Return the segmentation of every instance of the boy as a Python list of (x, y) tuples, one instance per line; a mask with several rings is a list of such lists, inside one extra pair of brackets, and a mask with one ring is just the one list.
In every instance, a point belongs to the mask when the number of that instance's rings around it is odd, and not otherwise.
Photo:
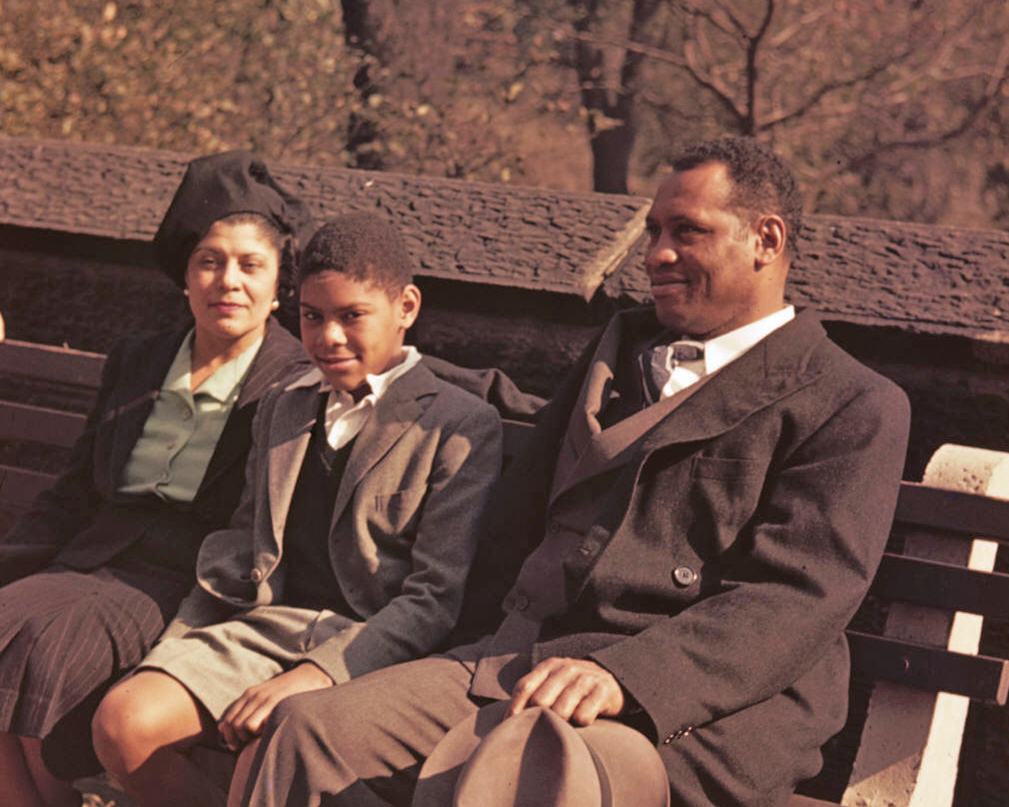
[(228, 528), (209, 535), (201, 547), (197, 568), (198, 584), (138, 673), (109, 691), (93, 723), (98, 758), (124, 789), (142, 805), (219, 804), (220, 794), (181, 751), (219, 739), (235, 751), (255, 737), (277, 702), (292, 694), (339, 684), (371, 670), (431, 653), (446, 637), (457, 619), (462, 590), (474, 549), (476, 521), (501, 463), (501, 423), (494, 408), (436, 377), (420, 364), (417, 349), (403, 346), (405, 331), (415, 322), (421, 302), (405, 247), (394, 227), (369, 214), (353, 214), (324, 225), (310, 241), (302, 258), (300, 296), (302, 340), (317, 369), (265, 397), (256, 418), (242, 501)]

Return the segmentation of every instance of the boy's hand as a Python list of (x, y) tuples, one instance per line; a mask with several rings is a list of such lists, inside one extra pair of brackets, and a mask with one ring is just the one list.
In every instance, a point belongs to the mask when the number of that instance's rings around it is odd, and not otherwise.
[(540, 662), (533, 670), (518, 681), (513, 692), (508, 715), (513, 716), (528, 706), (537, 706), (552, 710), (564, 719), (581, 726), (588, 726), (599, 716), (616, 716), (624, 710), (625, 702), (623, 690), (613, 675), (603, 667), (590, 660), (553, 657)]
[(218, 729), (228, 748), (233, 751), (238, 750), (261, 732), (262, 725), (279, 702), (288, 696), (335, 685), (329, 675), (312, 662), (303, 662), (292, 669), (264, 682), (248, 688), (227, 710), (218, 724)]

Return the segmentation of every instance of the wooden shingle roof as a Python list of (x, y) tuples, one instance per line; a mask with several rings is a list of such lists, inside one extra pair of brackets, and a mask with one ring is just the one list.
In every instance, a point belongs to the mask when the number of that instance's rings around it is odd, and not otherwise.
[[(419, 275), (572, 294), (588, 299), (625, 256), (641, 234), (648, 201), (636, 197), (551, 192), (529, 188), (344, 169), (269, 164), (271, 170), (282, 184), (305, 200), (319, 219), (353, 211), (374, 210), (388, 215), (405, 236), (419, 264)], [(150, 241), (191, 157), (177, 153), (48, 140), (0, 138), (0, 223), (121, 239)]]
[[(787, 294), (792, 304), (815, 307), (826, 319), (872, 325), (893, 326), (907, 331), (976, 337), (993, 332), (1009, 332), (1009, 232), (975, 230), (879, 220), (806, 215), (798, 256), (790, 272)], [(609, 294), (643, 301), (649, 298), (647, 279), (643, 270), (643, 246), (639, 243), (618, 273), (605, 283)]]
[[(320, 219), (348, 211), (376, 210), (389, 216), (406, 236), (423, 276), (590, 297), (602, 285), (607, 295), (641, 301), (648, 299), (648, 285), (642, 269), (644, 217), (650, 200), (638, 197), (568, 192), (343, 169), (270, 164), (278, 179), (305, 199)], [(852, 218), (807, 215), (799, 255), (790, 275), (790, 301), (817, 308), (826, 319), (895, 327), (903, 330), (975, 337), (1009, 331), (1009, 233)], [(190, 157), (171, 152), (60, 141), (0, 137), (0, 224), (149, 242)]]

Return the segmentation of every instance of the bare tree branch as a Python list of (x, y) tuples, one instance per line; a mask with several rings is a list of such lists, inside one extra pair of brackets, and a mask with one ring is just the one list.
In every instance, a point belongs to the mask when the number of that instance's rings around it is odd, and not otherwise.
[(890, 67), (906, 58), (907, 51), (894, 55), (883, 62), (872, 66), (863, 72), (848, 78), (825, 83), (802, 103), (791, 110), (762, 122), (757, 127), (759, 131), (767, 131), (775, 127), (791, 121), (806, 114), (826, 97), (834, 92), (861, 84), (871, 80), (882, 73)]
[(706, 20), (712, 27), (721, 32), (734, 39), (739, 38), (745, 38), (747, 35), (747, 31), (733, 15), (727, 15), (734, 28), (727, 27), (713, 15), (709, 12), (692, 3), (686, 2), (681, 2), (676, 4), (680, 10), (690, 17), (700, 18)]
[[(957, 46), (965, 42), (970, 42), (976, 35), (976, 31), (970, 26), (976, 15), (976, 9), (969, 9), (955, 26), (944, 26), (941, 31), (935, 31), (931, 37), (926, 37), (924, 41), (918, 44), (918, 52), (931, 54), (928, 65), (910, 74), (902, 81), (897, 82), (893, 88), (898, 89), (912, 85), (924, 75), (928, 75), (934, 80), (941, 80), (941, 74), (938, 72), (945, 63), (949, 61)], [(906, 50), (909, 56), (912, 50), (908, 47)]]
[(653, 59), (674, 65), (686, 70), (687, 62), (669, 51), (633, 41), (615, 39), (588, 33), (561, 29), (563, 35), (575, 40), (583, 41), (591, 44), (621, 48), (625, 50), (643, 55)]
[(773, 48), (777, 48), (783, 45), (800, 31), (823, 17), (830, 10), (826, 5), (807, 12), (792, 24), (781, 30), (769, 41), (769, 45)]
[(1009, 38), (1004, 43), (995, 62), (995, 70), (983, 94), (968, 110), (961, 121), (955, 126), (942, 132), (925, 137), (899, 139), (882, 143), (845, 163), (842, 167), (836, 168), (826, 174), (828, 178), (844, 172), (855, 171), (864, 167), (883, 154), (902, 149), (912, 149), (916, 150), (934, 148), (957, 138), (964, 134), (974, 125), (981, 115), (1000, 94), (1009, 79)]
[(721, 0), (712, 0), (718, 8), (727, 17), (741, 37), (748, 38), (749, 34), (746, 26), (735, 14), (732, 8)]
[(757, 55), (762, 41), (768, 30), (774, 14), (775, 6), (774, 0), (766, 0), (767, 4), (764, 17), (758, 30), (748, 41), (746, 64), (746, 72), (747, 84), (746, 88), (747, 102), (747, 111), (744, 121), (743, 133), (751, 136), (756, 133), (756, 88), (758, 76), (757, 61)]
[(751, 39), (758, 44), (766, 34), (769, 28), (774, 15), (775, 8), (775, 4), (774, 0), (767, 0), (767, 5), (764, 17), (758, 31)]
[(686, 58), (685, 68), (697, 84), (704, 88), (709, 90), (722, 105), (734, 118), (741, 129), (746, 117), (746, 111), (738, 106), (732, 96), (731, 90), (711, 75), (704, 73), (697, 63), (693, 42), (687, 41), (684, 47), (684, 54)]

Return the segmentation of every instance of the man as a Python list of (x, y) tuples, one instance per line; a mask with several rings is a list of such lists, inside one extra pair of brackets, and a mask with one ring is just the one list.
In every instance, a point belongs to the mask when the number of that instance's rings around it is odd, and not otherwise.
[[(785, 279), (802, 219), (798, 193), (787, 165), (753, 140), (726, 139), (699, 144), (678, 159), (649, 211), (647, 265), (655, 306), (617, 314), (540, 417), (527, 452), (511, 465), (491, 499), (458, 635), (476, 641), (442, 656), (387, 669), (334, 691), (291, 698), (278, 708), (252, 765), (245, 797), (252, 805), (408, 805), (421, 763), (447, 734), (493, 700), (510, 700), (502, 729), (534, 707), (579, 727), (587, 738), (595, 726), (619, 724), (648, 737), (664, 764), (673, 805), (785, 805), (796, 783), (819, 771), (821, 744), (845, 722), (848, 658), (843, 630), (874, 575), (889, 529), (906, 447), (909, 412), (904, 393), (833, 346), (811, 311), (796, 313), (784, 301)], [(541, 755), (518, 753), (518, 776)], [(586, 739), (600, 771), (613, 768)], [(499, 791), (496, 783), (484, 790), (484, 805)], [(538, 780), (540, 793), (559, 790)]]

